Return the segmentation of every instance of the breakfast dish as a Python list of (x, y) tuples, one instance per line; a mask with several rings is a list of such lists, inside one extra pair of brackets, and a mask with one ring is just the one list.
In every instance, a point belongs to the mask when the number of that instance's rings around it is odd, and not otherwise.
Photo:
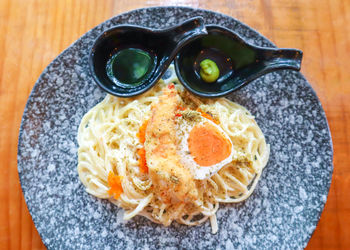
[[(270, 146), (270, 155), (268, 161), (254, 190), (250, 197), (242, 202), (227, 204), (220, 203), (220, 208), (215, 212), (219, 231), (212, 235), (209, 219), (200, 226), (189, 226), (174, 222), (168, 227), (156, 224), (141, 215), (127, 221), (123, 220), (124, 210), (107, 200), (98, 198), (86, 192), (86, 188), (79, 179), (77, 170), (78, 162), (78, 129), (84, 115), (106, 97), (106, 93), (97, 87), (90, 73), (88, 64), (89, 50), (98, 36), (105, 30), (119, 24), (135, 24), (153, 28), (166, 28), (177, 24), (196, 16), (202, 16), (206, 23), (220, 25), (236, 32), (254, 45), (272, 47), (272, 43), (249, 27), (230, 17), (209, 11), (179, 7), (164, 7), (135, 10), (112, 18), (88, 32), (60, 55), (44, 70), (32, 91), (23, 114), (18, 145), (18, 172), (26, 204), (44, 244), (49, 249), (161, 249), (165, 248), (200, 249), (269, 249), (273, 248), (288, 249), (299, 249), (305, 247), (315, 228), (326, 201), (332, 174), (332, 143), (325, 115), (317, 96), (301, 73), (285, 70), (268, 74), (254, 81), (226, 97), (230, 101), (245, 107), (254, 117)], [(164, 81), (168, 80), (168, 72), (164, 76)], [(140, 121), (135, 129), (139, 131)]]
[(108, 199), (125, 210), (124, 219), (130, 219), (139, 214), (154, 222), (168, 226), (174, 221), (191, 226), (201, 224), (210, 218), (213, 234), (218, 231), (216, 215), (220, 203), (236, 203), (247, 199), (254, 189), (268, 160), (269, 148), (261, 131), (251, 114), (243, 107), (225, 98), (215, 99), (200, 99), (190, 94), (180, 85), (161, 80), (151, 90), (140, 96), (126, 99), (107, 95), (104, 100), (87, 112), (82, 119), (78, 132), (78, 170), (80, 179), (86, 188), (87, 192), (97, 197)]

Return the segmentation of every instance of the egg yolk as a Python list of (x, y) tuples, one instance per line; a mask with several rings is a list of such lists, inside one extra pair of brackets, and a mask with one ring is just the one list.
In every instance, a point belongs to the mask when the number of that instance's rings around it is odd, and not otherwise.
[(205, 123), (199, 124), (193, 127), (189, 135), (188, 141), (188, 145), (190, 153), (194, 157), (195, 162), (201, 166), (210, 166), (218, 163), (227, 158), (231, 154), (232, 146), (231, 142), (213, 125), (209, 123)]

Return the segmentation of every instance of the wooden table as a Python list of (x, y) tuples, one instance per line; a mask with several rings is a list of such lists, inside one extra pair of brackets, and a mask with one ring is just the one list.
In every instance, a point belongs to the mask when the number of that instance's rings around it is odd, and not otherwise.
[(350, 93), (350, 0), (316, 0), (312, 1), (298, 0), (205, 0), (201, 1), (197, 0), (103, 0), (0, 0), (0, 134), (0, 249), (40, 249), (44, 246), (34, 226), (24, 201), (18, 177), (16, 157), (19, 126), (26, 101), (35, 82), (45, 67), (63, 50), (92, 27), (113, 16), (136, 8), (161, 5), (184, 5), (218, 11), (238, 19), (259, 31), (280, 47), (295, 47), (304, 51), (302, 71), (317, 93), (327, 114), (334, 145), (334, 169), (333, 180), (325, 209), (316, 230), (309, 243), (308, 249), (350, 249)]

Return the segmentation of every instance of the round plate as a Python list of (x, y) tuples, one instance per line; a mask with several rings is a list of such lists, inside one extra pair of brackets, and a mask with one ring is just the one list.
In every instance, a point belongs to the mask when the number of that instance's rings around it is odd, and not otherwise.
[(89, 72), (88, 63), (89, 50), (97, 36), (106, 29), (119, 24), (135, 24), (153, 28), (162, 28), (172, 26), (194, 16), (203, 16), (207, 24), (218, 24), (233, 30), (253, 44), (261, 46), (274, 46), (271, 42), (255, 31), (231, 17), (209, 11), (182, 7), (160, 7), (135, 10), (112, 18), (88, 32), (55, 59), (44, 71), (35, 85), (29, 98), (23, 115), (18, 144), (18, 170), (25, 199), (36, 227), (45, 245), (49, 248), (73, 249), (77, 248), (106, 249), (120, 249), (178, 247), (189, 249), (218, 248), (297, 248), (305, 247), (315, 228), (326, 201), (332, 174), (332, 143), (325, 114), (317, 97), (310, 85), (300, 73), (286, 70), (268, 74), (256, 80), (240, 90), (231, 94), (228, 98), (248, 108), (256, 118), (271, 147), (270, 159), (252, 196), (244, 202), (237, 204), (221, 204), (217, 214), (219, 229), (218, 234), (212, 235), (209, 221), (197, 227), (189, 227), (175, 223), (168, 227), (155, 224), (140, 216), (124, 223), (122, 219), (122, 211), (110, 202), (93, 197), (86, 192), (77, 175), (77, 130), (81, 119), (86, 112), (107, 95), (98, 88)]

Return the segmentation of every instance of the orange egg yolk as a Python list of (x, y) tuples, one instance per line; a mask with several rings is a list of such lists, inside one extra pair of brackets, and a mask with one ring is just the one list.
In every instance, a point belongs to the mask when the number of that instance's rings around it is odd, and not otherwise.
[(202, 124), (198, 124), (193, 127), (189, 135), (188, 141), (188, 145), (190, 153), (194, 159), (196, 163), (202, 166), (210, 166), (218, 163), (227, 158), (231, 154), (232, 146), (231, 142), (224, 136), (220, 130), (219, 130), (213, 125), (209, 123), (204, 123)]

